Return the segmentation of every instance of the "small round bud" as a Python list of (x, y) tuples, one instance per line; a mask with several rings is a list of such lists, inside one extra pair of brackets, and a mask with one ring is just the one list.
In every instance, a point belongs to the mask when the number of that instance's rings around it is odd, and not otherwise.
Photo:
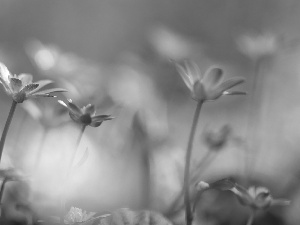
[(196, 189), (199, 191), (204, 191), (210, 188), (210, 185), (207, 183), (203, 181), (200, 181), (200, 182), (196, 184)]

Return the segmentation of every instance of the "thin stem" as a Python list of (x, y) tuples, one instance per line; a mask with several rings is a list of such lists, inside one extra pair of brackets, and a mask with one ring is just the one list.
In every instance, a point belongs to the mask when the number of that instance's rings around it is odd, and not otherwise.
[(149, 150), (146, 146), (143, 150), (143, 154), (144, 170), (145, 174), (144, 185), (144, 196), (145, 208), (149, 208), (151, 205), (151, 187), (150, 164), (150, 159)]
[(62, 196), (60, 200), (61, 208), (60, 223), (63, 224), (64, 224), (64, 217), (66, 205), (66, 201), (65, 192), (66, 184), (69, 178), (72, 168), (73, 164), (76, 154), (77, 151), (81, 140), (86, 127), (86, 125), (83, 125), (81, 128), (80, 132), (75, 145), (75, 150), (72, 155), (71, 158), (69, 165), (67, 169), (67, 172), (66, 179), (63, 185), (63, 191)]
[[(212, 153), (210, 150), (206, 152), (206, 153), (201, 159), (197, 166), (194, 170), (195, 171), (194, 173), (190, 175), (190, 185), (194, 185), (199, 179), (200, 176), (210, 164), (213, 161), (214, 157), (212, 159)], [(173, 202), (170, 207), (167, 213), (166, 214), (167, 216), (171, 216), (178, 213), (178, 211), (182, 209), (184, 206), (179, 205), (181, 201), (184, 194), (184, 188), (182, 188), (179, 194)]]
[[(2, 182), (0, 192), (0, 207), (2, 204), (2, 199), (4, 191), (5, 185), (8, 180), (6, 177), (5, 177)], [(0, 209), (1, 214), (0, 212), (0, 218), (4, 216), (1, 215), (3, 214), (1, 208)]]
[(252, 225), (253, 221), (254, 221), (255, 211), (252, 210), (250, 215), (247, 221), (247, 224), (245, 225)]
[(1, 159), (3, 151), (5, 141), (10, 125), (16, 108), (17, 104), (17, 102), (16, 101), (12, 101), (12, 103), (8, 117), (6, 121), (4, 129), (1, 137), (0, 146), (0, 161), (1, 163)]
[(192, 175), (190, 180), (192, 185), (196, 183), (200, 179), (200, 175), (205, 172), (205, 171), (209, 166), (215, 157), (217, 155), (212, 155), (213, 151), (209, 149), (198, 164), (194, 170), (195, 171)]
[(8, 180), (7, 178), (4, 178), (1, 185), (0, 194), (0, 205), (2, 200), (2, 199), (4, 191), (5, 185)]
[(259, 95), (258, 90), (260, 69), (263, 58), (259, 58), (254, 61), (253, 81), (252, 85), (250, 98), (248, 104), (248, 115), (246, 127), (246, 133), (248, 141), (245, 158), (245, 170), (247, 178), (250, 179), (250, 178), (252, 174), (251, 167), (253, 170), (253, 154), (257, 145), (255, 145), (256, 141), (255, 139), (256, 137), (256, 133), (257, 127), (257, 123), (255, 123), (258, 110), (259, 110), (258, 100)]
[(77, 139), (75, 147), (75, 150), (71, 156), (71, 158), (67, 171), (67, 179), (69, 176), (70, 171), (71, 173), (72, 165), (73, 165), (76, 154), (81, 140), (86, 127), (86, 125), (83, 125), (81, 128), (80, 133)]
[(16, 140), (19, 140), (14, 143), (13, 149), (17, 149), (20, 144), (21, 143), (23, 138), (22, 139), (23, 130), (25, 126), (25, 122), (26, 122), (28, 117), (28, 113), (23, 113), (23, 114), (20, 120), (19, 125), (16, 131), (15, 136)]
[(184, 180), (184, 198), (186, 213), (186, 225), (191, 225), (193, 220), (192, 209), (190, 199), (190, 186), (189, 188), (190, 180), (190, 164), (192, 152), (193, 142), (196, 131), (197, 126), (200, 113), (202, 107), (203, 101), (199, 101), (197, 105), (197, 107), (195, 111), (191, 129), (188, 143), (187, 148), (185, 161)]
[(38, 150), (37, 155), (34, 166), (34, 171), (36, 171), (37, 170), (40, 163), (42, 154), (44, 147), (45, 142), (48, 132), (46, 129), (46, 128), (43, 127), (42, 129), (40, 141), (38, 146)]

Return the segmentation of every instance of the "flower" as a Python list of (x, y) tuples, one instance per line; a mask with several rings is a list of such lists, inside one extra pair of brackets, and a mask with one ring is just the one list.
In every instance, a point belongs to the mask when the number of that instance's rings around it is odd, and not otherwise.
[(265, 32), (267, 33), (257, 34), (245, 34), (240, 36), (237, 40), (238, 50), (239, 48), (240, 52), (249, 57), (253, 59), (257, 59), (265, 56), (269, 56), (273, 54), (278, 50), (279, 46), (279, 41), (277, 37), (274, 34)]
[(201, 181), (197, 184), (196, 189), (201, 192), (210, 189), (215, 189), (225, 191), (229, 191), (233, 192), (241, 203), (242, 204), (249, 207), (254, 210), (259, 209), (266, 209), (272, 206), (278, 205), (283, 206), (289, 205), (291, 201), (284, 199), (277, 199), (273, 198), (268, 189), (264, 187), (259, 187), (251, 186), (247, 189), (240, 185), (234, 182), (229, 179), (223, 179), (209, 184), (205, 182)]
[(229, 91), (228, 90), (235, 86), (244, 82), (244, 78), (240, 77), (233, 77), (226, 80), (222, 82), (223, 74), (223, 70), (215, 66), (211, 67), (202, 75), (198, 66), (194, 62), (190, 61), (185, 61), (183, 66), (178, 63), (175, 64), (177, 69), (183, 80), (191, 92), (193, 100), (200, 101), (215, 100), (224, 95), (245, 95), (245, 92)]
[(53, 82), (50, 80), (41, 80), (37, 82), (32, 83), (32, 75), (28, 74), (12, 75), (4, 64), (0, 63), (0, 82), (3, 86), (7, 94), (12, 97), (14, 101), (18, 103), (22, 103), (24, 101), (29, 98), (40, 97), (56, 97), (50, 94), (57, 92), (66, 92), (66, 89), (56, 88), (41, 90), (40, 92), (40, 89), (49, 84)]
[[(41, 76), (44, 76), (54, 80), (61, 86), (67, 89), (72, 98), (77, 100), (82, 99), (92, 99), (97, 95), (97, 101), (102, 100), (105, 96), (105, 88), (99, 88), (99, 84), (106, 84), (101, 80), (106, 79), (103, 75), (105, 68), (101, 63), (83, 58), (71, 52), (67, 52), (53, 44), (47, 44), (35, 39), (33, 39), (25, 44), (25, 50), (33, 65), (39, 72)], [(89, 80), (85, 78), (89, 76)]]
[(97, 127), (101, 125), (103, 121), (110, 120), (114, 118), (109, 115), (95, 115), (96, 111), (95, 110), (95, 106), (91, 104), (86, 105), (81, 108), (74, 104), (71, 99), (69, 99), (67, 104), (64, 102), (60, 100), (58, 102), (69, 110), (69, 114), (72, 119), (76, 122), (86, 126), (88, 125), (93, 127)]
[(64, 222), (66, 224), (70, 224), (81, 223), (86, 221), (90, 219), (94, 214), (92, 213), (87, 214), (87, 212), (82, 210), (82, 209), (74, 207), (71, 207), (71, 208), (67, 214), (65, 215)]

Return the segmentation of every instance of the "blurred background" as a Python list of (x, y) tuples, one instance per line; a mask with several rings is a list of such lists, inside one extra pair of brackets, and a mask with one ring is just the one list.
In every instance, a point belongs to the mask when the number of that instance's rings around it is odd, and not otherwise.
[[(72, 122), (55, 99), (39, 99), (19, 104), (8, 135), (0, 168), (13, 167), (31, 176), (29, 200), (40, 217), (58, 214), (59, 197), (64, 183), (68, 188), (68, 204), (90, 211), (105, 211), (123, 207), (137, 209), (149, 207), (168, 215), (175, 201), (182, 202), (179, 196), (183, 183), (184, 156), (193, 115), (196, 105), (172, 62), (191, 58), (198, 64), (202, 73), (212, 65), (222, 66), (226, 77), (241, 76), (247, 80), (238, 90), (248, 92), (247, 96), (223, 97), (217, 101), (205, 103), (201, 113), (193, 151), (193, 168), (197, 180), (212, 181), (231, 176), (245, 185), (267, 186), (275, 197), (291, 199), (293, 203), (287, 207), (278, 207), (258, 215), (257, 224), (300, 224), (300, 194), (300, 148), (300, 66), (300, 2), (296, 0), (197, 0), (166, 0), (158, 1), (136, 0), (61, 0), (51, 1), (29, 0), (0, 0), (0, 59), (13, 74), (28, 73), (33, 74), (34, 80), (51, 79), (55, 81), (54, 86), (68, 89), (69, 93), (57, 96), (63, 100), (70, 98), (81, 107), (89, 103), (96, 104), (97, 114), (111, 114), (116, 119), (103, 123), (99, 128), (87, 127), (75, 159), (80, 165), (72, 175), (70, 181), (65, 182), (64, 172), (74, 148), (80, 128)], [(211, 192), (204, 196), (197, 212), (198, 224), (245, 224), (248, 212), (228, 193)], [(208, 131), (217, 131), (225, 125), (230, 127), (228, 142), (222, 149), (212, 150), (204, 138)], [(11, 101), (2, 88), (0, 98), (0, 126), (2, 130), (10, 108)], [(196, 167), (208, 153), (210, 158), (204, 166)], [(37, 153), (42, 150), (40, 162), (36, 165)], [(175, 223), (182, 223), (183, 216), (174, 219)], [(231, 212), (242, 212), (230, 217)]]

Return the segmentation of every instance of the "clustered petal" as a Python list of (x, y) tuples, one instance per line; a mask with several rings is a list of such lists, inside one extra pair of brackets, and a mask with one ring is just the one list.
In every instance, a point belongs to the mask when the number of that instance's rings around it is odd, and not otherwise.
[(95, 106), (91, 104), (86, 105), (81, 108), (74, 104), (70, 98), (67, 103), (64, 102), (60, 100), (58, 102), (69, 110), (69, 114), (72, 120), (83, 125), (88, 125), (93, 127), (97, 127), (101, 125), (103, 121), (110, 120), (114, 118), (110, 116), (112, 115), (95, 115), (96, 113)]
[(215, 100), (224, 95), (245, 95), (245, 92), (228, 91), (229, 89), (242, 83), (245, 81), (243, 77), (235, 77), (222, 81), (223, 77), (223, 70), (218, 67), (214, 66), (210, 67), (202, 76), (200, 69), (194, 62), (190, 61), (185, 61), (183, 65), (176, 63), (176, 67), (183, 80), (191, 92), (193, 98), (197, 101), (204, 101)]
[(84, 222), (91, 218), (91, 215), (87, 214), (87, 212), (82, 210), (82, 209), (74, 207), (71, 207), (71, 208), (67, 214), (65, 215), (64, 222), (66, 224), (75, 224)]
[(240, 203), (253, 209), (266, 209), (272, 206), (279, 205), (283, 206), (291, 204), (290, 203), (290, 201), (285, 199), (274, 199), (267, 188), (263, 187), (258, 187), (252, 186), (247, 189), (240, 185), (234, 182), (229, 179), (223, 179), (209, 184), (205, 182), (201, 181), (197, 184), (197, 190), (201, 192), (210, 189), (215, 189), (223, 191), (230, 191), (234, 193), (240, 202)]
[(28, 74), (12, 75), (4, 64), (0, 62), (0, 82), (4, 88), (7, 94), (12, 97), (15, 102), (20, 103), (21, 103), (27, 99), (37, 97), (56, 97), (51, 94), (57, 92), (66, 92), (66, 90), (61, 88), (46, 89), (41, 91), (39, 90), (42, 88), (51, 83), (53, 82), (49, 80), (43, 80), (36, 82), (32, 83), (32, 75)]

